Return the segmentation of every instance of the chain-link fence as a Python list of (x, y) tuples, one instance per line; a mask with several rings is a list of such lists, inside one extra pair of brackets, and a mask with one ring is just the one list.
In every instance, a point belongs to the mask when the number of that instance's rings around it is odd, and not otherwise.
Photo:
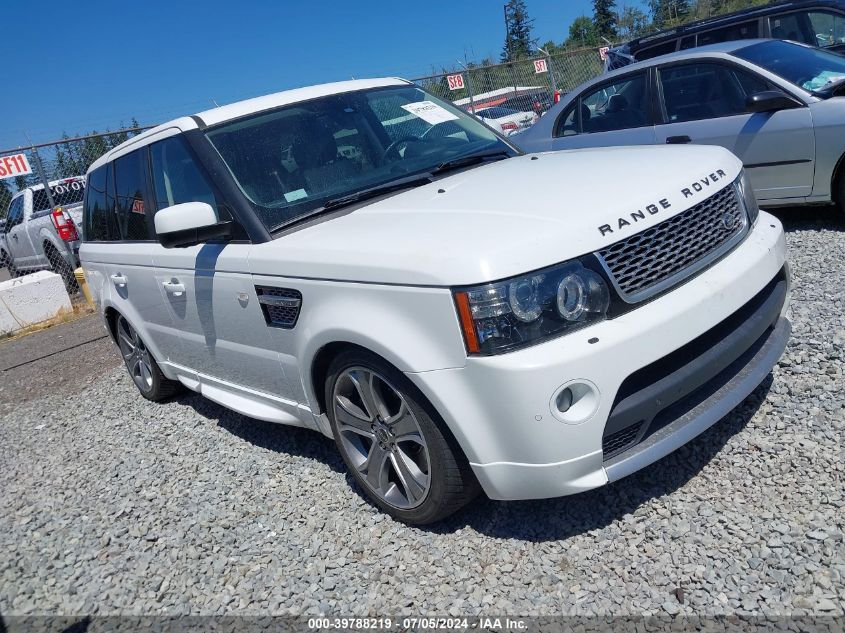
[(85, 186), (85, 174), (91, 164), (106, 152), (146, 128), (134, 128), (118, 131), (66, 139), (56, 142), (0, 151), (0, 282), (48, 269), (60, 275), (73, 302), (81, 302), (80, 287), (75, 273), (79, 266), (78, 252), (82, 227), (82, 204)]
[(560, 96), (602, 72), (603, 62), (598, 48), (587, 48), (529, 59), (487, 66), (468, 66), (460, 70), (414, 79), (418, 85), (439, 96), (482, 118), (494, 127), (499, 127), (506, 136), (532, 126), (556, 101)]

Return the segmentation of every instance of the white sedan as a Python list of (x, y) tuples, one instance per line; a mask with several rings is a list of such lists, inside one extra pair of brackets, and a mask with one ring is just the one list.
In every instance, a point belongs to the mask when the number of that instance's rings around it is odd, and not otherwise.
[(474, 113), (489, 125), (493, 124), (494, 129), (501, 129), (502, 134), (507, 136), (526, 129), (532, 126), (540, 117), (534, 112), (524, 112), (502, 107), (493, 107), (478, 110)]

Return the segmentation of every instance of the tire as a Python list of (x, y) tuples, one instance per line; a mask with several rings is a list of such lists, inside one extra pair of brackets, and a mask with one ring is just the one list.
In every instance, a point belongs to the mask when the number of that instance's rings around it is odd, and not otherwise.
[(115, 333), (119, 348), (130, 376), (143, 397), (154, 402), (160, 402), (168, 399), (183, 390), (181, 383), (167, 379), (161, 371), (157, 363), (136, 331), (122, 315), (118, 315), (115, 324)]
[(0, 268), (4, 267), (4, 266), (8, 269), (11, 280), (18, 276), (18, 271), (14, 265), (10, 255), (4, 252), (0, 252)]
[(45, 245), (44, 251), (53, 272), (61, 276), (67, 291), (70, 294), (75, 294), (80, 290), (74, 274), (72, 268), (56, 250), (52, 245)]
[(438, 521), (459, 510), (477, 495), (479, 486), (462, 452), (440, 417), (418, 389), (400, 372), (378, 356), (363, 350), (349, 350), (338, 355), (330, 364), (325, 385), (325, 402), (336, 445), (351, 474), (363, 491), (378, 507), (398, 520), (411, 525), (422, 525)]

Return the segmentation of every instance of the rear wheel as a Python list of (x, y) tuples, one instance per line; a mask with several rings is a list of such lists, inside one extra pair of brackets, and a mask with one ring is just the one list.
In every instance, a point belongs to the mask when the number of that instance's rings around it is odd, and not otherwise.
[(460, 509), (477, 494), (478, 485), (461, 451), (430, 404), (403, 374), (375, 355), (362, 351), (350, 351), (340, 355), (331, 364), (325, 386), (327, 409), (336, 443), (350, 472), (369, 497), (383, 510), (405, 523), (419, 525), (438, 521)]
[(67, 262), (52, 245), (48, 244), (44, 248), (46, 256), (53, 272), (61, 276), (67, 291), (70, 294), (74, 294), (80, 290), (71, 266)]
[(141, 338), (123, 315), (119, 315), (116, 324), (116, 335), (119, 347), (129, 373), (137, 388), (144, 397), (152, 401), (162, 401), (181, 391), (181, 384), (176, 381), (169, 380), (163, 374)]
[(0, 268), (5, 267), (7, 268), (9, 272), (10, 278), (14, 279), (18, 276), (18, 272), (14, 265), (10, 255), (4, 251), (0, 251)]
[(838, 176), (834, 188), (834, 198), (837, 208), (841, 213), (845, 213), (845, 167)]

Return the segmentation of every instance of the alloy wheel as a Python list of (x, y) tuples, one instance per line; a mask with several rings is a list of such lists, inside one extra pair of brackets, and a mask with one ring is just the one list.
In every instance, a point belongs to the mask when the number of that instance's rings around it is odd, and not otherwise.
[(346, 369), (337, 378), (333, 394), (333, 406), (339, 439), (345, 453), (367, 487), (387, 504), (400, 509), (409, 509), (418, 506), (425, 500), (431, 485), (429, 450), (417, 419), (404, 398), (385, 378), (370, 369), (358, 366)]
[(147, 393), (153, 389), (153, 383), (152, 364), (150, 354), (143, 342), (134, 329), (122, 315), (118, 318), (117, 330), (118, 344), (130, 375), (135, 383), (142, 392)]

